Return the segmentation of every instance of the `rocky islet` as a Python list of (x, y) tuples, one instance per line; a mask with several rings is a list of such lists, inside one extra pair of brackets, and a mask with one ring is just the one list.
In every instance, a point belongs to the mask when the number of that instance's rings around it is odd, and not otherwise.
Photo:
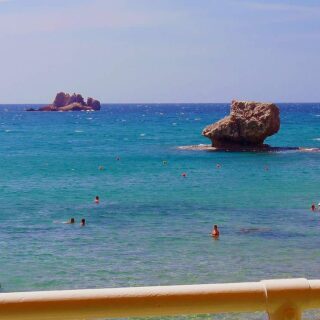
[(90, 97), (85, 101), (81, 94), (77, 94), (75, 93), (71, 95), (63, 92), (59, 92), (56, 96), (52, 104), (47, 105), (39, 108), (40, 109), (36, 109), (32, 108), (26, 110), (29, 111), (99, 111), (101, 107), (99, 100), (94, 99)]
[(278, 132), (280, 128), (280, 112), (278, 107), (272, 103), (267, 103), (233, 100), (231, 106), (230, 115), (204, 128), (202, 135), (210, 139), (213, 148), (222, 149), (256, 149), (265, 149), (270, 146), (264, 144), (264, 140), (268, 137)]

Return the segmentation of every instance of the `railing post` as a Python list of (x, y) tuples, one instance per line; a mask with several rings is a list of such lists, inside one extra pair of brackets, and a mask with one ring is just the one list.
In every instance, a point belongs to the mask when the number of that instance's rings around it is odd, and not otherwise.
[(265, 288), (266, 302), (266, 309), (268, 313), (269, 320), (301, 320), (302, 314), (302, 310), (308, 305), (310, 292), (310, 286), (308, 280), (301, 278), (300, 279), (268, 280), (263, 280), (262, 282)]
[(301, 320), (301, 313), (302, 315), (301, 309), (296, 307), (290, 306), (285, 306), (273, 312), (268, 312), (268, 316), (269, 320)]

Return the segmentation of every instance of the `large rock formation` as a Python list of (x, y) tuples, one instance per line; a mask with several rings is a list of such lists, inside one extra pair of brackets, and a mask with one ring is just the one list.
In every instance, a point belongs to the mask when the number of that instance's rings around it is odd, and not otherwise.
[(75, 93), (71, 95), (67, 93), (61, 92), (56, 95), (53, 103), (49, 105), (42, 107), (37, 110), (31, 108), (26, 111), (96, 111), (100, 110), (101, 106), (99, 101), (92, 98), (88, 98), (86, 103), (81, 94), (75, 94)]
[(232, 101), (230, 115), (213, 124), (208, 126), (203, 130), (202, 134), (212, 140), (212, 147), (223, 149), (237, 149), (267, 147), (263, 143), (266, 138), (278, 132), (280, 126), (279, 109), (275, 104), (269, 103), (250, 102), (242, 101)]

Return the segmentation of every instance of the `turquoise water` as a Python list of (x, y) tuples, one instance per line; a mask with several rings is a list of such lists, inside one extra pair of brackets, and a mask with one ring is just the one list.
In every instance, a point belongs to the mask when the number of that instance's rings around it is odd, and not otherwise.
[[(24, 113), (25, 106), (0, 106), (0, 191), (0, 280), (2, 292), (82, 288), (89, 288), (252, 281), (270, 278), (293, 277), (319, 278), (320, 247), (320, 213), (310, 213), (310, 204), (319, 202), (320, 153), (304, 153), (292, 151), (273, 153), (217, 153), (177, 150), (177, 146), (210, 142), (200, 134), (204, 127), (229, 113), (229, 106), (224, 104), (175, 105), (109, 105), (94, 113)], [(293, 146), (320, 147), (320, 104), (280, 104), (282, 123), (280, 133), (266, 141), (274, 146)], [(221, 232), (220, 240), (215, 241), (209, 235), (213, 224), (218, 224)], [(62, 224), (72, 216), (78, 222), (74, 225)], [(86, 218), (88, 226), (81, 228), (79, 224), (81, 218)], [(92, 202), (97, 194), (101, 200), (99, 206)], [(181, 176), (182, 172), (188, 173), (186, 179)], [(218, 162), (222, 168), (215, 168)]]

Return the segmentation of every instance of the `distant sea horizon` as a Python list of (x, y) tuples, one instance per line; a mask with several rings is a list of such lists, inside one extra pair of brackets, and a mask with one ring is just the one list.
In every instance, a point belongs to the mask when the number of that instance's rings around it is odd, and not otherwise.
[[(211, 105), (222, 104), (226, 104), (230, 105), (232, 100), (226, 102), (102, 102), (100, 101), (102, 106), (107, 106), (112, 105), (110, 106), (121, 105), (183, 105), (205, 105), (209, 104)], [(233, 100), (246, 101), (266, 102), (271, 103), (280, 104), (301, 104), (299, 105), (308, 104), (320, 104), (320, 99), (319, 101), (305, 102), (297, 101), (299, 102), (275, 101), (270, 100), (238, 99), (233, 99)], [(23, 105), (30, 106), (40, 106), (52, 104), (52, 100), (51, 102), (40, 103), (38, 102), (34, 103), (26, 102), (15, 103), (11, 102), (9, 103), (5, 103), (1, 102), (0, 107), (5, 106)]]

